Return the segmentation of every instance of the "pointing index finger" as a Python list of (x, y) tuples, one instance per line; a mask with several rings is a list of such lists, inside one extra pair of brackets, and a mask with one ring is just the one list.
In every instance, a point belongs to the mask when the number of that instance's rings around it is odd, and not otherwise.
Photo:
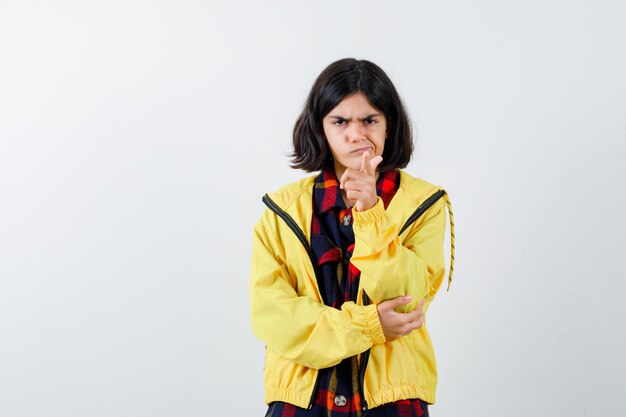
[(370, 151), (368, 150), (362, 153), (362, 158), (360, 171), (369, 175), (373, 175), (372, 170), (372, 168), (370, 162)]
[(376, 155), (378, 156), (374, 156), (370, 161), (370, 166), (373, 174), (375, 172), (377, 167), (383, 159), (384, 158), (380, 155)]

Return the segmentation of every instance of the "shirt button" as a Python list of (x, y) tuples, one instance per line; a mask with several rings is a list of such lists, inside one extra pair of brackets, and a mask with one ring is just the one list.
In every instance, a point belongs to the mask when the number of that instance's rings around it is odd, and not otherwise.
[(345, 396), (341, 395), (337, 395), (334, 399), (334, 403), (338, 406), (345, 406), (347, 402), (347, 400)]

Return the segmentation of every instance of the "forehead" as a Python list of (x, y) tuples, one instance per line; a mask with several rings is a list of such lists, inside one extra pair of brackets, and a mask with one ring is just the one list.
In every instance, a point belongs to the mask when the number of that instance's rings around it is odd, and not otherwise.
[(362, 92), (357, 92), (347, 96), (334, 108), (328, 113), (328, 116), (341, 116), (345, 117), (356, 116), (361, 116), (379, 113), (382, 115), (382, 112), (373, 106)]

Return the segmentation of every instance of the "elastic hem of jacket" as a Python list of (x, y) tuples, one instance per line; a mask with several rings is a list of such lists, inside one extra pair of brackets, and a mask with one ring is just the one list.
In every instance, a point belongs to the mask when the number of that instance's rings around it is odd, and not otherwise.
[(364, 226), (375, 223), (380, 220), (385, 212), (384, 204), (381, 198), (377, 196), (377, 201), (375, 205), (368, 209), (364, 211), (360, 211), (353, 210), (354, 223), (353, 223), (355, 227)]
[(278, 401), (289, 403), (301, 408), (307, 409), (309, 405), (312, 393), (308, 391), (293, 391), (286, 388), (273, 387), (266, 390), (265, 399), (266, 406), (267, 404), (268, 406), (271, 402)]
[(430, 388), (421, 386), (402, 385), (378, 390), (374, 393), (369, 392), (365, 394), (368, 398), (368, 404), (370, 409), (376, 407), (389, 403), (401, 400), (418, 398), (430, 404), (434, 404), (435, 400), (435, 390)]
[[(420, 386), (403, 385), (401, 386), (391, 387), (388, 389), (377, 390), (375, 393), (367, 392), (366, 396), (369, 409), (374, 408), (389, 403), (401, 400), (418, 398), (430, 404), (434, 404), (436, 398), (434, 389)], [(311, 393), (302, 391), (297, 392), (284, 388), (273, 387), (267, 390), (265, 398), (265, 402), (268, 406), (271, 402), (278, 401), (285, 402), (305, 409), (308, 407)]]
[(364, 307), (364, 319), (367, 325), (367, 330), (371, 338), (373, 344), (385, 343), (386, 339), (380, 321), (376, 304), (372, 304)]

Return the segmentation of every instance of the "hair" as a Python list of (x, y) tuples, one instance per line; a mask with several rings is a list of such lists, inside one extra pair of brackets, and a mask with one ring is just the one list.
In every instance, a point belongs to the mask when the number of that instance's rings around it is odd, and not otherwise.
[(377, 169), (384, 171), (406, 167), (411, 159), (413, 148), (411, 124), (403, 103), (392, 82), (382, 69), (370, 61), (345, 58), (332, 63), (321, 72), (314, 83), (302, 111), (295, 124), (293, 134), (292, 168), (313, 172), (332, 166), (332, 157), (323, 128), (323, 118), (347, 96), (359, 92), (363, 93), (372, 106), (384, 114), (387, 126), (387, 135), (383, 152), (383, 159)]

